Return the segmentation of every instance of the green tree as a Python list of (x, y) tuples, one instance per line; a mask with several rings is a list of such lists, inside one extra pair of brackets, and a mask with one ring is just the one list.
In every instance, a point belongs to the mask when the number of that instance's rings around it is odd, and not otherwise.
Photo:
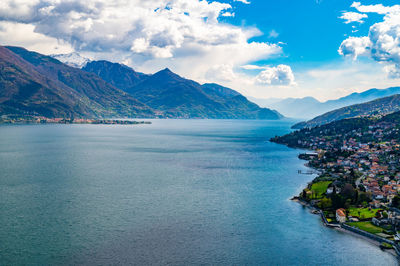
[(397, 195), (393, 198), (392, 202), (392, 206), (396, 208), (400, 208), (400, 199), (399, 195)]
[(324, 197), (324, 198), (320, 200), (319, 205), (320, 208), (324, 210), (328, 209), (332, 207), (332, 200), (329, 198)]
[(342, 193), (341, 193), (346, 200), (348, 199), (353, 200), (355, 195), (356, 190), (354, 188), (351, 184), (348, 183), (347, 182), (343, 188)]

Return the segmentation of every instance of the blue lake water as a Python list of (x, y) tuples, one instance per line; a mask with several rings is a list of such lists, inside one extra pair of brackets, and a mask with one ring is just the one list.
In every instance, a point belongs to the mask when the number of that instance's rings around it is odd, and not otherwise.
[(154, 120), (152, 125), (119, 126), (93, 125), (32, 125), (0, 126), (0, 265), (31, 264), (45, 265), (56, 264), (131, 264), (144, 265), (149, 264), (278, 265), (397, 265), (396, 258), (364, 240), (324, 227), (318, 216), (310, 214), (309, 210), (288, 199), (303, 189), (313, 176), (297, 175), (297, 170), (305, 168), (297, 156), (300, 151), (268, 142), (269, 137), (289, 132), (291, 121), (173, 120)]

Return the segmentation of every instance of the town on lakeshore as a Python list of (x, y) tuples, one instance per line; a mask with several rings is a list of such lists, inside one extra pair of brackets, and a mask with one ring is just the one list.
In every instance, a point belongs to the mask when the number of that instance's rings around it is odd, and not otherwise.
[(308, 160), (307, 166), (317, 169), (318, 175), (295, 199), (312, 207), (322, 218), (326, 225), (341, 228), (356, 233), (380, 243), (381, 248), (394, 248), (399, 255), (400, 227), (400, 133), (400, 112), (382, 116), (374, 116), (346, 119), (316, 127), (302, 129), (280, 137), (275, 137), (271, 141), (297, 148), (307, 149), (314, 151), (298, 155), (300, 159)]
[(152, 123), (149, 121), (138, 121), (114, 119), (99, 119), (77, 118), (49, 118), (41, 116), (0, 116), (0, 124), (94, 124), (117, 125), (125, 125), (148, 124)]

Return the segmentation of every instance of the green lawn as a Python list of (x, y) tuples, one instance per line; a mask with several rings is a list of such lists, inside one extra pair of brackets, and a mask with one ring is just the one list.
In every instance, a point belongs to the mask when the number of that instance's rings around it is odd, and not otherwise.
[(348, 216), (356, 216), (362, 219), (370, 219), (374, 217), (378, 211), (383, 210), (381, 209), (373, 209), (369, 210), (368, 208), (359, 208), (351, 207), (347, 210)]
[(315, 198), (320, 198), (326, 191), (330, 183), (331, 185), (332, 181), (319, 181), (321, 182), (317, 182), (311, 185), (311, 191), (313, 191), (314, 197)]
[(350, 222), (352, 223), (348, 223), (348, 225), (356, 227), (360, 229), (368, 232), (374, 234), (381, 233), (385, 230), (384, 229), (376, 226), (370, 222)]

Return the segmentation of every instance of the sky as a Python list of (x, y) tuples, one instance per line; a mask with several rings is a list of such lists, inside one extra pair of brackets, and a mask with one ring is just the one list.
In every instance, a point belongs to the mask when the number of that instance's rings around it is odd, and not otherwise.
[(75, 52), (93, 60), (104, 59), (125, 64), (145, 73), (153, 73), (167, 67), (181, 76), (203, 83), (213, 82), (235, 89), (245, 95), (260, 98), (314, 97), (322, 101), (341, 97), (353, 92), (360, 92), (372, 88), (384, 88), (400, 85), (400, 6), (395, 1), (295, 0), (219, 0), (213, 1), (197, 0), (1, 0), (0, 5), (0, 44), (21, 46), (44, 54), (61, 54)]

